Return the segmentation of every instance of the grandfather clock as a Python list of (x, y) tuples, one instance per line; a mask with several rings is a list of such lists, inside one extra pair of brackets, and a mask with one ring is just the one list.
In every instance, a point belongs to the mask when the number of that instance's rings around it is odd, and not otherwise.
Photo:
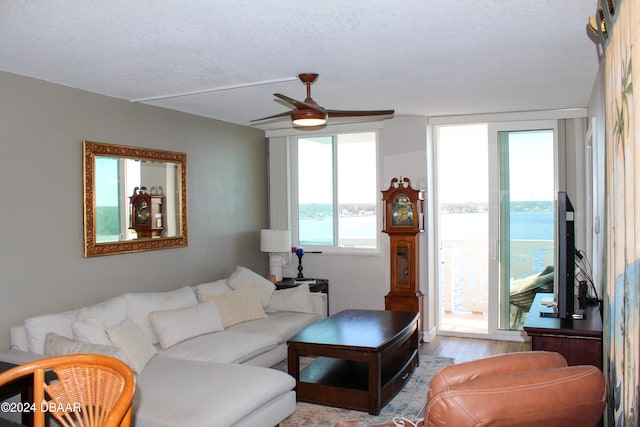
[(418, 269), (419, 251), (419, 233), (424, 232), (424, 190), (412, 189), (409, 178), (392, 178), (389, 189), (382, 191), (382, 195), (384, 203), (384, 212), (383, 231), (389, 235), (390, 241), (390, 291), (385, 297), (385, 310), (420, 312), (418, 324), (421, 340), (423, 336), (423, 294), (419, 288), (419, 273)]
[(136, 187), (133, 194), (130, 198), (131, 224), (130, 228), (135, 230), (138, 238), (145, 238), (160, 237), (164, 228), (163, 223), (163, 203), (164, 197), (160, 195), (151, 195), (146, 192), (146, 187), (140, 188)]

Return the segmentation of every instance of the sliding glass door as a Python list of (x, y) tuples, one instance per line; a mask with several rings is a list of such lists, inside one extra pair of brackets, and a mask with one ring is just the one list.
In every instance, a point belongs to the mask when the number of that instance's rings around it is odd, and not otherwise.
[[(437, 166), (437, 237), (439, 245), (438, 258), (438, 333), (458, 335), (496, 335), (511, 334), (518, 335), (526, 315), (536, 286), (543, 284), (553, 286), (553, 262), (553, 204), (555, 189), (555, 121), (537, 122), (461, 125), (463, 126), (438, 126), (436, 140)], [(542, 276), (551, 281), (544, 283)]]
[(499, 248), (499, 330), (516, 330), (520, 329), (529, 310), (534, 294), (542, 291), (553, 292), (554, 196), (555, 192), (554, 177), (554, 129), (516, 130), (505, 130), (497, 131), (497, 141), (499, 156), (498, 234)]
[(438, 188), (436, 194), (438, 203), (437, 228), (439, 244), (439, 326), (439, 330), (457, 333), (488, 334), (489, 292), (489, 174), (487, 124), (439, 127), (437, 139), (437, 150)]

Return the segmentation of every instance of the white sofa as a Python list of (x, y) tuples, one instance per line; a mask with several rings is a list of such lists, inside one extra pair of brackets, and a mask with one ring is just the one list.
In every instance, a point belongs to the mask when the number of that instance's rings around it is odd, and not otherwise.
[(245, 268), (239, 266), (229, 278), (164, 292), (128, 293), (97, 304), (66, 312), (37, 316), (26, 320), (24, 324), (10, 328), (11, 350), (0, 351), (0, 360), (19, 364), (47, 356), (74, 353), (97, 353), (108, 354), (126, 361), (137, 373), (137, 385), (133, 413), (133, 425), (140, 427), (173, 426), (274, 426), (295, 411), (295, 380), (287, 374), (269, 367), (287, 359), (286, 341), (302, 329), (326, 316), (326, 294), (310, 293), (307, 285), (276, 291), (272, 283)]

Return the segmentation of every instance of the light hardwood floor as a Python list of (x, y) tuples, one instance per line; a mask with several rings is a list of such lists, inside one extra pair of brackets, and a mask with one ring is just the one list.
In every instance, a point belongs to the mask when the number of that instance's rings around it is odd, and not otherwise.
[(422, 354), (450, 357), (454, 359), (454, 364), (498, 354), (525, 351), (531, 351), (531, 343), (494, 340), (440, 336), (436, 336), (434, 340), (430, 342), (422, 344), (420, 350)]

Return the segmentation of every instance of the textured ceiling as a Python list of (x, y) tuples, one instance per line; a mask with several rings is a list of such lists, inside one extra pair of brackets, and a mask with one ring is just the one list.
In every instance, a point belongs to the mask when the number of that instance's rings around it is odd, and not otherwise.
[[(296, 76), (303, 71), (321, 74), (312, 88), (313, 98), (324, 107), (334, 109), (396, 109), (396, 115), (420, 115), (431, 116), (586, 107), (599, 63), (595, 46), (586, 35), (587, 16), (595, 14), (597, 0), (325, 0), (321, 1), (249, 0), (109, 0), (0, 0), (0, 70), (28, 76), (126, 100), (133, 100), (226, 87)], [(273, 100), (275, 91), (303, 101), (306, 89), (297, 79), (283, 82), (145, 102), (159, 106), (246, 125), (253, 119), (282, 112), (288, 108)], [(291, 126), (287, 118), (258, 125), (264, 130)]]

